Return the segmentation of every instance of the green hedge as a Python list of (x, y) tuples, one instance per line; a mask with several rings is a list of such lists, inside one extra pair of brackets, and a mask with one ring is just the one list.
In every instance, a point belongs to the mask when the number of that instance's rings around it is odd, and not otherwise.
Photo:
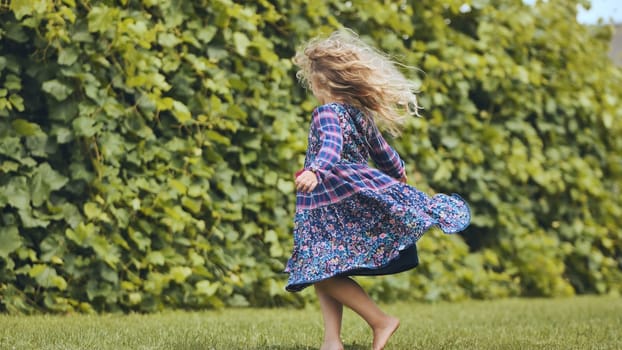
[(428, 192), (459, 192), (473, 205), (473, 224), (462, 236), (445, 236), (433, 229), (420, 243), (422, 265), (410, 274), (360, 280), (379, 299), (453, 300), (523, 295), (556, 296), (578, 293), (621, 293), (622, 285), (621, 185), (622, 181), (622, 73), (606, 58), (610, 28), (579, 25), (573, 1), (550, 1), (530, 7), (518, 0), (464, 1), (303, 1), (299, 0), (107, 1), (11, 1), (0, 5), (0, 310), (5, 312), (134, 311), (150, 312), (169, 307), (195, 308), (233, 306), (303, 306), (313, 293), (285, 293), (283, 267), (290, 251), (294, 198), (293, 172), (302, 165), (310, 112), (316, 102), (296, 83), (291, 58), (301, 41), (346, 25), (403, 62), (417, 66), (425, 118), (411, 120), (401, 138), (390, 140), (405, 158), (412, 184)]

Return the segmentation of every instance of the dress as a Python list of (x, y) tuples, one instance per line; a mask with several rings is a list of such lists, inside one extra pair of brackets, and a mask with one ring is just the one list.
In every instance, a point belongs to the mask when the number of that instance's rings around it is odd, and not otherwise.
[[(446, 233), (455, 233), (463, 230), (469, 225), (471, 217), (468, 205), (459, 195), (437, 194), (431, 197), (411, 186), (398, 181), (404, 174), (404, 164), (395, 150), (389, 146), (371, 119), (355, 107), (339, 103), (330, 103), (316, 108), (313, 112), (304, 167), (316, 172), (319, 183), (311, 193), (297, 192), (294, 225), (294, 242), (293, 251), (285, 270), (289, 275), (286, 290), (295, 292), (324, 279), (336, 276), (365, 275), (383, 275), (405, 271), (418, 265), (416, 243), (432, 226), (437, 226)], [(368, 164), (369, 157), (373, 160), (376, 168)]]

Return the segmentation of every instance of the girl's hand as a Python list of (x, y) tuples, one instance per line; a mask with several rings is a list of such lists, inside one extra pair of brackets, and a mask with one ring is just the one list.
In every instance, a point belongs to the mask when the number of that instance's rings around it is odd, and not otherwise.
[(318, 184), (318, 180), (316, 174), (309, 170), (304, 170), (301, 174), (296, 177), (295, 181), (296, 189), (303, 192), (312, 192)]

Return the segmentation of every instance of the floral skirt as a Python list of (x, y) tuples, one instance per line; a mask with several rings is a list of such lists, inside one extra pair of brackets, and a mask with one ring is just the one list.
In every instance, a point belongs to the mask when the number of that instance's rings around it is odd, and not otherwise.
[(299, 291), (316, 282), (335, 276), (368, 275), (383, 275), (405, 271), (419, 265), (415, 243), (432, 227), (437, 226), (446, 233), (454, 233), (464, 230), (470, 223), (470, 210), (467, 203), (458, 195), (437, 194), (431, 197), (411, 186), (401, 183), (397, 183), (380, 191), (361, 191), (339, 202), (313, 209), (297, 210), (294, 221), (294, 245), (292, 255), (287, 264), (285, 272), (290, 273), (286, 290), (293, 292)]

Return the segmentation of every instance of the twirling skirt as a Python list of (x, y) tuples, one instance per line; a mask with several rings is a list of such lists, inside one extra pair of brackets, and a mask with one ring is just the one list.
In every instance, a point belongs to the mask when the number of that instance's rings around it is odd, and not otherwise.
[(293, 292), (299, 291), (316, 282), (335, 276), (368, 275), (383, 275), (401, 272), (415, 267), (419, 263), (415, 244), (431, 227), (437, 226), (445, 233), (455, 233), (463, 230), (469, 225), (471, 216), (468, 204), (458, 195), (437, 194), (431, 197), (411, 186), (401, 183), (397, 183), (379, 191), (363, 190), (339, 202), (312, 209), (297, 210), (294, 221), (294, 242), (293, 253), (287, 264), (285, 272), (290, 273), (286, 290)]

